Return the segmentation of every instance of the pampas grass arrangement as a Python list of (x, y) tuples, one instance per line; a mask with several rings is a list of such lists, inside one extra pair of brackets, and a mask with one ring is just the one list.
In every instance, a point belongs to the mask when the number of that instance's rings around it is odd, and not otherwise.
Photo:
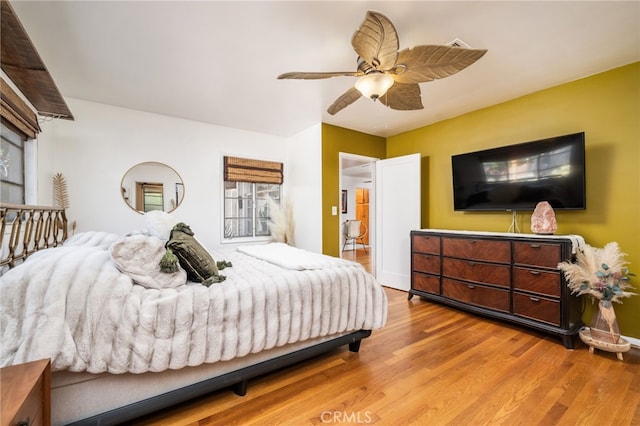
[(605, 301), (622, 303), (619, 299), (637, 294), (628, 290), (633, 289), (630, 283), (630, 276), (635, 276), (626, 266), (625, 253), (622, 253), (617, 242), (610, 242), (603, 248), (597, 248), (587, 245), (577, 253), (575, 262), (563, 262), (558, 264), (558, 268), (563, 271), (572, 292), (578, 295), (586, 294), (594, 299)]
[(280, 205), (270, 198), (269, 201), (270, 219), (268, 223), (271, 235), (273, 241), (285, 243), (292, 246), (294, 245), (294, 235), (295, 223), (293, 215), (293, 209), (290, 201), (286, 198), (282, 199)]
[[(593, 301), (598, 300), (598, 309), (592, 316), (588, 332), (580, 332), (581, 339), (590, 346), (592, 351), (594, 346), (606, 350), (620, 352), (617, 346), (612, 348), (606, 345), (612, 344), (617, 345), (625, 340), (620, 338), (620, 332), (612, 302), (622, 303), (619, 299), (635, 295), (631, 291), (630, 276), (635, 276), (626, 268), (625, 254), (621, 252), (617, 241), (606, 244), (604, 248), (597, 248), (587, 245), (577, 253), (575, 263), (565, 262), (558, 264), (558, 268), (563, 271), (569, 287), (573, 293), (580, 295), (589, 295)], [(617, 358), (622, 359), (619, 352)]]

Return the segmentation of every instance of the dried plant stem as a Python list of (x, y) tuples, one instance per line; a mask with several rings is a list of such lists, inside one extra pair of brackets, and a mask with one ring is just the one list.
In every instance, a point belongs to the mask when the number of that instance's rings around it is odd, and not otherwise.
[(62, 174), (57, 172), (53, 177), (54, 195), (56, 207), (67, 209), (69, 208), (69, 199), (66, 182)]
[(611, 335), (612, 341), (616, 341), (615, 334), (616, 334), (614, 330), (613, 325), (616, 320), (616, 317), (614, 309), (611, 305), (607, 306), (603, 306), (603, 302), (599, 304), (599, 309), (602, 317), (606, 323), (609, 329)]

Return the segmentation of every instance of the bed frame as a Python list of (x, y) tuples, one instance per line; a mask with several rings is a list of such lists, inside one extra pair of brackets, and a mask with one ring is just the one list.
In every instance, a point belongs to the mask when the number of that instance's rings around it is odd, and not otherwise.
[[(175, 390), (166, 392), (123, 406), (112, 409), (71, 423), (63, 422), (72, 425), (110, 425), (121, 424), (178, 404), (203, 396), (222, 389), (231, 388), (238, 396), (245, 396), (250, 379), (288, 367), (330, 351), (346, 344), (352, 352), (358, 352), (361, 340), (369, 336), (372, 331), (360, 330), (301, 349), (259, 362), (251, 365), (251, 356), (247, 360), (248, 366), (200, 381)], [(55, 388), (52, 392), (52, 402), (55, 403)], [(129, 382), (132, 387), (137, 384)], [(163, 374), (161, 373), (144, 373), (148, 374)], [(52, 406), (52, 413), (56, 408)]]
[[(157, 411), (221, 389), (230, 388), (240, 397), (247, 393), (248, 380), (287, 367), (345, 345), (353, 352), (358, 352), (362, 338), (370, 336), (371, 330), (360, 330), (312, 342), (294, 345), (289, 349), (285, 346), (274, 352), (273, 358), (258, 354), (240, 359), (238, 368), (218, 374), (204, 375), (191, 383), (177, 389), (166, 391), (158, 390), (156, 394), (147, 398), (110, 408), (97, 414), (91, 414), (72, 421), (58, 419), (59, 422), (81, 425), (101, 425), (118, 424), (151, 414)], [(0, 276), (7, 270), (20, 264), (30, 255), (42, 249), (59, 246), (68, 238), (68, 224), (64, 208), (60, 208), (0, 203)], [(82, 403), (75, 399), (67, 401), (62, 396), (58, 399), (54, 373), (54, 385), (52, 389), (52, 409), (54, 425), (56, 422), (56, 406)], [(157, 375), (163, 373), (148, 373)]]

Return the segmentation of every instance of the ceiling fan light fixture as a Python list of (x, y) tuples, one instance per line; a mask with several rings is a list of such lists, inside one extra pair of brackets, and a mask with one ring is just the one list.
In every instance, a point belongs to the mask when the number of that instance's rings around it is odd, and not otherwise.
[(390, 76), (379, 71), (373, 71), (357, 79), (354, 87), (364, 96), (370, 98), (374, 101), (385, 94), (394, 83), (394, 80)]
[(467, 44), (460, 39), (456, 39), (447, 45), (420, 45), (400, 50), (397, 31), (390, 19), (381, 13), (369, 10), (366, 15), (365, 19), (352, 37), (351, 44), (357, 56), (357, 68), (355, 72), (291, 72), (279, 75), (278, 79), (306, 79), (313, 80), (341, 76), (358, 77), (355, 86), (351, 86), (330, 105), (327, 111), (331, 116), (363, 97), (367, 97), (375, 101), (379, 98), (386, 107), (399, 111), (420, 110), (424, 108), (419, 84), (447, 77), (464, 69), (482, 57), (488, 51), (484, 49), (470, 49)]

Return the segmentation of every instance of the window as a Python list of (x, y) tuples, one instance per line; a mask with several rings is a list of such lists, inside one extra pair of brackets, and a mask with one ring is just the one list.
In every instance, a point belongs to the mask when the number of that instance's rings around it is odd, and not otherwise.
[(271, 203), (280, 204), (282, 177), (282, 163), (245, 159), (233, 157), (224, 157), (224, 240), (230, 240), (236, 238), (253, 238), (266, 237), (271, 235), (268, 224), (271, 217), (270, 207)]
[(0, 134), (1, 141), (0, 148), (0, 185), (1, 189), (0, 201), (13, 204), (25, 204), (25, 157), (24, 152), (26, 137), (23, 133), (15, 131), (12, 126), (2, 120), (2, 126)]
[(15, 204), (34, 203), (37, 199), (37, 154), (36, 137), (40, 130), (36, 114), (3, 78), (0, 78), (0, 114), (1, 118), (0, 171), (0, 184), (1, 190), (0, 201)]
[(268, 224), (270, 217), (270, 199), (279, 205), (280, 199), (280, 185), (270, 184), (262, 184), (247, 182), (225, 182), (225, 218), (224, 239), (243, 237), (261, 237), (270, 235)]

